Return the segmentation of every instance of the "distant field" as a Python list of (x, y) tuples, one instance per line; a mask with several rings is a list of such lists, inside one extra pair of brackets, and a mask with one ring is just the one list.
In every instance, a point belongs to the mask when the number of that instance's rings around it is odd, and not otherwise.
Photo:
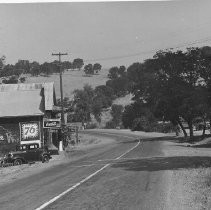
[[(107, 76), (108, 74), (108, 70), (104, 70), (104, 69), (98, 74), (100, 75), (94, 75), (91, 77), (84, 76), (84, 72), (82, 70), (80, 71), (75, 70), (75, 71), (69, 70), (71, 71), (66, 71), (63, 75), (63, 85), (64, 97), (71, 97), (73, 96), (72, 92), (76, 89), (82, 89), (86, 83), (92, 86), (93, 88), (100, 85), (105, 85), (106, 81), (108, 80)], [(26, 79), (26, 83), (53, 82), (54, 82), (55, 86), (56, 96), (58, 99), (60, 96), (60, 89), (59, 78), (59, 74), (55, 74), (48, 77), (39, 76), (37, 77), (27, 77)]]

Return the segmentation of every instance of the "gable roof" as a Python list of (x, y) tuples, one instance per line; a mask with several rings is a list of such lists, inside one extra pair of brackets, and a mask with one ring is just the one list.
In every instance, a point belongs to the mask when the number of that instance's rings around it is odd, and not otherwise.
[(45, 110), (53, 110), (53, 108), (56, 103), (56, 98), (54, 84), (53, 82), (49, 83), (43, 83), (44, 92), (45, 100)]
[(47, 110), (52, 110), (54, 105), (55, 105), (56, 99), (55, 94), (54, 83), (36, 83), (24, 84), (20, 83), (22, 84), (6, 84), (0, 85), (0, 117), (9, 117), (26, 116), (43, 115), (46, 109)]

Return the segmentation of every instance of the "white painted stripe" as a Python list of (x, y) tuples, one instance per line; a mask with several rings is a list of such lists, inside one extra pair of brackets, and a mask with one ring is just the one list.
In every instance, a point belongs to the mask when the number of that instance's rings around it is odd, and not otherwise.
[[(106, 168), (112, 164), (111, 163), (104, 165), (104, 166), (92, 174), (85, 178), (68, 189), (57, 196), (53, 198), (39, 207), (34, 210), (42, 210), (59, 199), (66, 194), (72, 191), (79, 186), (93, 177)], [(140, 143), (140, 142), (139, 140), (138, 144), (133, 147), (118, 157), (114, 159), (118, 160), (119, 159), (137, 147)]]
[[(100, 162), (109, 161), (113, 161), (118, 160), (116, 158), (114, 159), (106, 159), (96, 160)], [(140, 159), (140, 157), (137, 157), (133, 158), (121, 158), (121, 160), (133, 160)], [(93, 161), (92, 160), (92, 162), (93, 162)]]
[[(140, 140), (136, 145), (129, 150), (124, 153), (118, 157), (114, 159), (104, 159), (96, 160), (100, 162), (107, 161), (111, 161), (118, 160), (128, 153), (134, 149), (138, 146), (139, 146), (140, 142)], [(133, 158), (129, 158), (127, 159), (131, 159)], [(123, 158), (126, 159), (128, 158)], [(136, 157), (135, 159), (137, 159)]]
[[(116, 158), (114, 159), (104, 159), (96, 160), (100, 162), (108, 161), (112, 161), (116, 160)], [(93, 161), (92, 160), (92, 162), (93, 162)]]
[(138, 144), (133, 147), (129, 150), (124, 153), (115, 159), (117, 160), (124, 156), (131, 151), (137, 147), (140, 143), (140, 142), (139, 140)]
[(40, 206), (41, 207), (36, 208), (36, 210), (41, 210), (48, 206), (63, 196), (69, 192), (70, 192), (79, 186), (83, 183), (85, 182), (97, 174), (101, 171), (108, 167), (111, 164), (107, 164), (100, 169), (95, 172), (79, 182), (70, 188), (60, 194), (49, 201)]

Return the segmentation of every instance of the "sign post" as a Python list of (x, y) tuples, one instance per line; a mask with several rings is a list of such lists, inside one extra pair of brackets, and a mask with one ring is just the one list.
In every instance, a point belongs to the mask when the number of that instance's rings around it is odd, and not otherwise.
[[(44, 119), (43, 122), (43, 128), (48, 130), (48, 146), (52, 147), (53, 143), (52, 142), (52, 133), (54, 129), (54, 131), (57, 130), (58, 132), (61, 131), (61, 120), (59, 119)], [(61, 151), (62, 145), (60, 142), (61, 142), (63, 141), (59, 141), (59, 147), (59, 151)]]

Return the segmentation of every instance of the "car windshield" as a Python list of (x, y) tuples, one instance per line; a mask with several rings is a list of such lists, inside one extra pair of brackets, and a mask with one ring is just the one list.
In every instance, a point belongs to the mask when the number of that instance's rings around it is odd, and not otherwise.
[(16, 151), (20, 151), (31, 150), (38, 149), (39, 147), (39, 145), (37, 144), (30, 144), (32, 145), (28, 144), (30, 145), (20, 145), (16, 147)]
[(26, 150), (27, 149), (26, 145), (21, 145), (16, 147), (16, 151)]
[(29, 150), (33, 150), (38, 148), (38, 145), (29, 145)]

